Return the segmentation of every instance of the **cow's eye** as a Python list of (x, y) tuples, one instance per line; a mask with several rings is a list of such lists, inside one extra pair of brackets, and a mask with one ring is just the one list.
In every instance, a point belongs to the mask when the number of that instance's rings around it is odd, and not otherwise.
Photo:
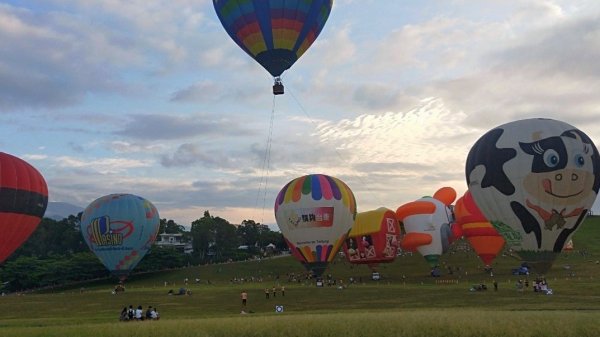
[(578, 167), (583, 167), (585, 163), (585, 159), (582, 154), (576, 154), (575, 157), (575, 165)]
[(553, 167), (557, 166), (559, 162), (559, 158), (558, 154), (555, 150), (549, 149), (551, 150), (548, 150), (543, 154), (544, 162), (548, 167)]

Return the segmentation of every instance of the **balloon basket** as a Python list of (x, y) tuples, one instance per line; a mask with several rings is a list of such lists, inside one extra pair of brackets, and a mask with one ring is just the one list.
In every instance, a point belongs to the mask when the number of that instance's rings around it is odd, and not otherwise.
[(310, 271), (313, 277), (314, 278), (318, 278), (322, 276), (326, 269), (328, 264), (327, 262), (312, 262), (308, 263), (304, 263), (305, 268), (309, 271)]
[(275, 77), (275, 82), (273, 86), (273, 94), (276, 95), (280, 95), (284, 94), (284, 87), (279, 77), (277, 77), (276, 79)]

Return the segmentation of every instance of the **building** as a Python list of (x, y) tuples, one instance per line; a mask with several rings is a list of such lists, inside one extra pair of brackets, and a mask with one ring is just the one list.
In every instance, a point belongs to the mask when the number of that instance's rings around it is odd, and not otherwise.
[(160, 233), (155, 243), (157, 246), (166, 247), (172, 247), (186, 254), (191, 254), (193, 251), (192, 242), (183, 242), (183, 234), (179, 233), (174, 234)]

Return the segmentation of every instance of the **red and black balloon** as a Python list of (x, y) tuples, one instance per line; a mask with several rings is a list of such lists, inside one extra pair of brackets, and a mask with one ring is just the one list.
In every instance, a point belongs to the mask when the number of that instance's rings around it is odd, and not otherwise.
[(23, 160), (9, 154), (0, 152), (0, 263), (2, 263), (18, 248), (25, 242), (37, 227), (44, 215), (48, 201), (48, 192), (47, 185), (42, 175), (32, 166)]

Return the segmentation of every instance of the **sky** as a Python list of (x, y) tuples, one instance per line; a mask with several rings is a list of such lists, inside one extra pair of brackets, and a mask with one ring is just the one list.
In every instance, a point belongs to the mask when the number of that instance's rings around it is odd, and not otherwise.
[[(355, 193), (359, 212), (382, 207), (395, 208), (449, 185), (461, 195), (466, 189), (464, 162), (472, 145), (482, 134), (499, 125), (523, 118), (544, 117), (561, 120), (582, 129), (600, 146), (600, 2), (596, 0), (437, 0), (335, 0), (329, 19), (315, 43), (283, 76), (286, 94), (273, 97), (271, 76), (231, 40), (218, 20), (211, 0), (53, 0), (37, 1), (0, 1), (0, 150), (26, 160), (41, 172), (48, 184), (50, 201), (66, 202), (83, 207), (109, 193), (133, 193), (154, 202), (162, 218), (172, 219), (187, 227), (207, 211), (234, 224), (249, 219), (274, 226), (273, 204), (278, 192), (288, 181), (305, 174), (322, 173), (342, 179)], [(599, 200), (592, 210), (600, 213)]]

